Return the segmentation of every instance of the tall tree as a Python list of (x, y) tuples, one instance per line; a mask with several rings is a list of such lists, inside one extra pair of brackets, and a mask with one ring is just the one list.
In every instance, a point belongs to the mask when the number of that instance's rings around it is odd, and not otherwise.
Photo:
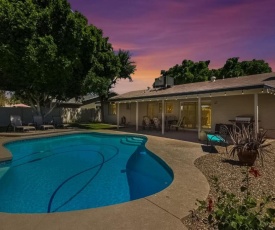
[(164, 71), (164, 75), (172, 77), (174, 78), (174, 82), (176, 85), (179, 84), (190, 83), (194, 82), (205, 81), (209, 78), (210, 74), (210, 71), (208, 67), (210, 62), (211, 61), (204, 61), (194, 62), (190, 60), (183, 60), (181, 65), (176, 65), (168, 70), (169, 71)]
[(243, 70), (244, 71), (244, 75), (251, 75), (256, 74), (267, 73), (272, 72), (272, 70), (268, 63), (267, 63), (263, 60), (258, 60), (254, 59), (251, 61), (242, 61), (241, 63), (241, 67)]
[(240, 62), (238, 62), (239, 57), (233, 57), (235, 58), (230, 58), (226, 61), (225, 65), (221, 68), (220, 73), (221, 74), (217, 77), (220, 78), (227, 78), (232, 77), (243, 76), (244, 72), (241, 66)]
[(108, 98), (110, 94), (112, 89), (119, 79), (128, 79), (132, 82), (131, 74), (134, 74), (136, 67), (135, 62), (131, 61), (131, 56), (129, 51), (119, 50), (117, 54), (113, 51), (111, 44), (108, 43), (108, 40), (106, 40), (106, 44), (101, 44), (105, 47), (108, 49), (103, 49), (97, 54), (96, 63), (91, 69), (86, 79), (85, 84), (87, 88), (87, 92), (94, 92), (99, 96), (101, 104), (101, 111), (102, 123), (105, 119), (104, 108), (104, 103)]
[(113, 81), (113, 84), (116, 84), (116, 81), (119, 79), (130, 79), (128, 80), (132, 81), (132, 79), (131, 75), (135, 73), (136, 69), (136, 65), (134, 61), (131, 60), (131, 55), (129, 51), (127, 51), (119, 49), (118, 53), (117, 54), (118, 59), (119, 57), (120, 66), (120, 70), (118, 76), (117, 75)]
[[(100, 39), (94, 39), (98, 33), (98, 29), (92, 25), (88, 26), (86, 17), (77, 12), (73, 12), (66, 0), (49, 0), (45, 1), (37, 0), (0, 0), (0, 66), (2, 74), (0, 74), (0, 89), (14, 91), (16, 96), (29, 103), (38, 113), (44, 115), (41, 107), (49, 107), (49, 113), (60, 100), (65, 101), (73, 97), (80, 96), (83, 92), (83, 81), (93, 64), (92, 60)], [(100, 40), (104, 40), (103, 36)]]
[(172, 67), (167, 71), (162, 71), (161, 74), (174, 78), (174, 82), (176, 85), (180, 84), (196, 82), (205, 81), (209, 80), (211, 76), (216, 76), (218, 79), (250, 75), (264, 73), (268, 73), (272, 71), (268, 64), (263, 60), (258, 60), (254, 59), (251, 61), (245, 61), (239, 62), (239, 57), (234, 57), (228, 59), (222, 68), (218, 69), (213, 69), (209, 70), (208, 65), (209, 67), (210, 61), (204, 61), (194, 62), (190, 60), (183, 60), (181, 65), (176, 65)]
[(233, 77), (246, 76), (255, 74), (268, 73), (272, 71), (271, 67), (270, 69), (268, 62), (267, 64), (264, 60), (258, 60), (254, 59), (251, 61), (245, 61), (239, 62), (239, 57), (235, 57), (233, 58), (229, 58), (221, 69), (219, 69), (219, 73), (218, 78), (226, 78)]

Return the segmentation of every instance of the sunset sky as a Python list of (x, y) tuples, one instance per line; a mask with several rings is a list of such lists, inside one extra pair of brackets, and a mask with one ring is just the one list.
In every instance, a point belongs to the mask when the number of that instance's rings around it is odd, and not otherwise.
[(205, 1), (197, 0), (188, 1), (184, 0), (69, 0), (72, 9), (80, 12), (88, 18), (89, 23), (103, 30), (104, 37), (109, 37), (109, 41), (115, 50), (121, 49), (130, 51), (132, 55), (132, 60), (136, 62), (137, 70), (133, 77), (133, 82), (121, 80), (113, 90), (119, 94), (134, 90), (145, 89), (152, 86), (155, 78), (160, 76), (160, 70), (167, 70), (174, 65), (179, 64), (185, 59), (196, 61), (210, 60), (210, 69), (222, 67), (228, 58), (239, 56), (240, 60), (264, 59), (275, 73), (275, 0), (209, 0)]

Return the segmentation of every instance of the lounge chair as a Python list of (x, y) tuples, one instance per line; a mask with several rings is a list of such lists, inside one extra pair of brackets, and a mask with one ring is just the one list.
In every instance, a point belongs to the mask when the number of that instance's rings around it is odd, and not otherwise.
[(152, 125), (151, 120), (148, 116), (144, 116), (143, 119), (143, 129), (149, 128), (150, 130), (153, 126), (153, 123)]
[(44, 125), (42, 116), (38, 115), (34, 115), (36, 116), (33, 116), (33, 121), (36, 127), (40, 129), (46, 130), (47, 129), (54, 129), (55, 127), (53, 125), (49, 124), (45, 124)]
[(185, 118), (184, 116), (182, 117), (178, 120), (177, 124), (174, 124), (170, 125), (170, 128), (175, 128), (177, 130), (182, 127), (183, 128), (182, 124)]
[(52, 117), (53, 119), (53, 123), (56, 128), (66, 128), (70, 125), (68, 124), (63, 123), (61, 117), (59, 116), (54, 116)]
[(13, 128), (15, 132), (16, 130), (27, 131), (31, 131), (31, 130), (35, 131), (37, 129), (33, 126), (27, 125), (23, 125), (22, 122), (21, 117), (18, 115), (10, 115), (10, 124)]
[(206, 132), (207, 140), (207, 145), (209, 145), (210, 143), (211, 148), (210, 152), (212, 152), (214, 145), (217, 145), (225, 147), (227, 152), (228, 140), (227, 142), (228, 131), (228, 127), (225, 125), (216, 124), (215, 127), (215, 132)]

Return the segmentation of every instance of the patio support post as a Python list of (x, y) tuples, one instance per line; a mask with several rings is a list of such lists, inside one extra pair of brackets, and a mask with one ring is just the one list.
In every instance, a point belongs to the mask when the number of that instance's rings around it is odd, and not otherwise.
[(138, 106), (138, 101), (136, 101), (136, 131), (138, 131), (138, 113), (139, 115)]
[(255, 125), (254, 123), (255, 127), (255, 134), (257, 134), (259, 130), (259, 118), (258, 114), (259, 116), (258, 111), (258, 93), (255, 93), (254, 96), (254, 115)]
[(119, 129), (119, 103), (117, 103), (117, 129)]
[(164, 128), (165, 121), (164, 117), (165, 119), (164, 114), (164, 100), (162, 100), (162, 134), (164, 134), (164, 130), (165, 126)]
[(198, 125), (198, 138), (200, 141), (201, 126), (201, 98), (199, 95), (198, 100), (198, 123), (197, 121)]

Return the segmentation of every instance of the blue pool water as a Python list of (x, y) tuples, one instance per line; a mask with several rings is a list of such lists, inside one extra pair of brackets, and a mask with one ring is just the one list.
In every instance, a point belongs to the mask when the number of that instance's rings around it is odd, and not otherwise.
[(16, 141), (5, 144), (5, 147), (13, 154), (13, 160), (5, 163), (0, 163), (0, 212), (17, 213), (43, 213), (60, 212), (100, 207), (129, 201), (141, 198), (158, 192), (170, 185), (173, 179), (173, 172), (160, 158), (145, 148), (146, 138), (141, 136), (128, 136), (93, 133), (83, 133), (81, 134), (72, 134), (55, 137), (40, 138), (28, 140)]

